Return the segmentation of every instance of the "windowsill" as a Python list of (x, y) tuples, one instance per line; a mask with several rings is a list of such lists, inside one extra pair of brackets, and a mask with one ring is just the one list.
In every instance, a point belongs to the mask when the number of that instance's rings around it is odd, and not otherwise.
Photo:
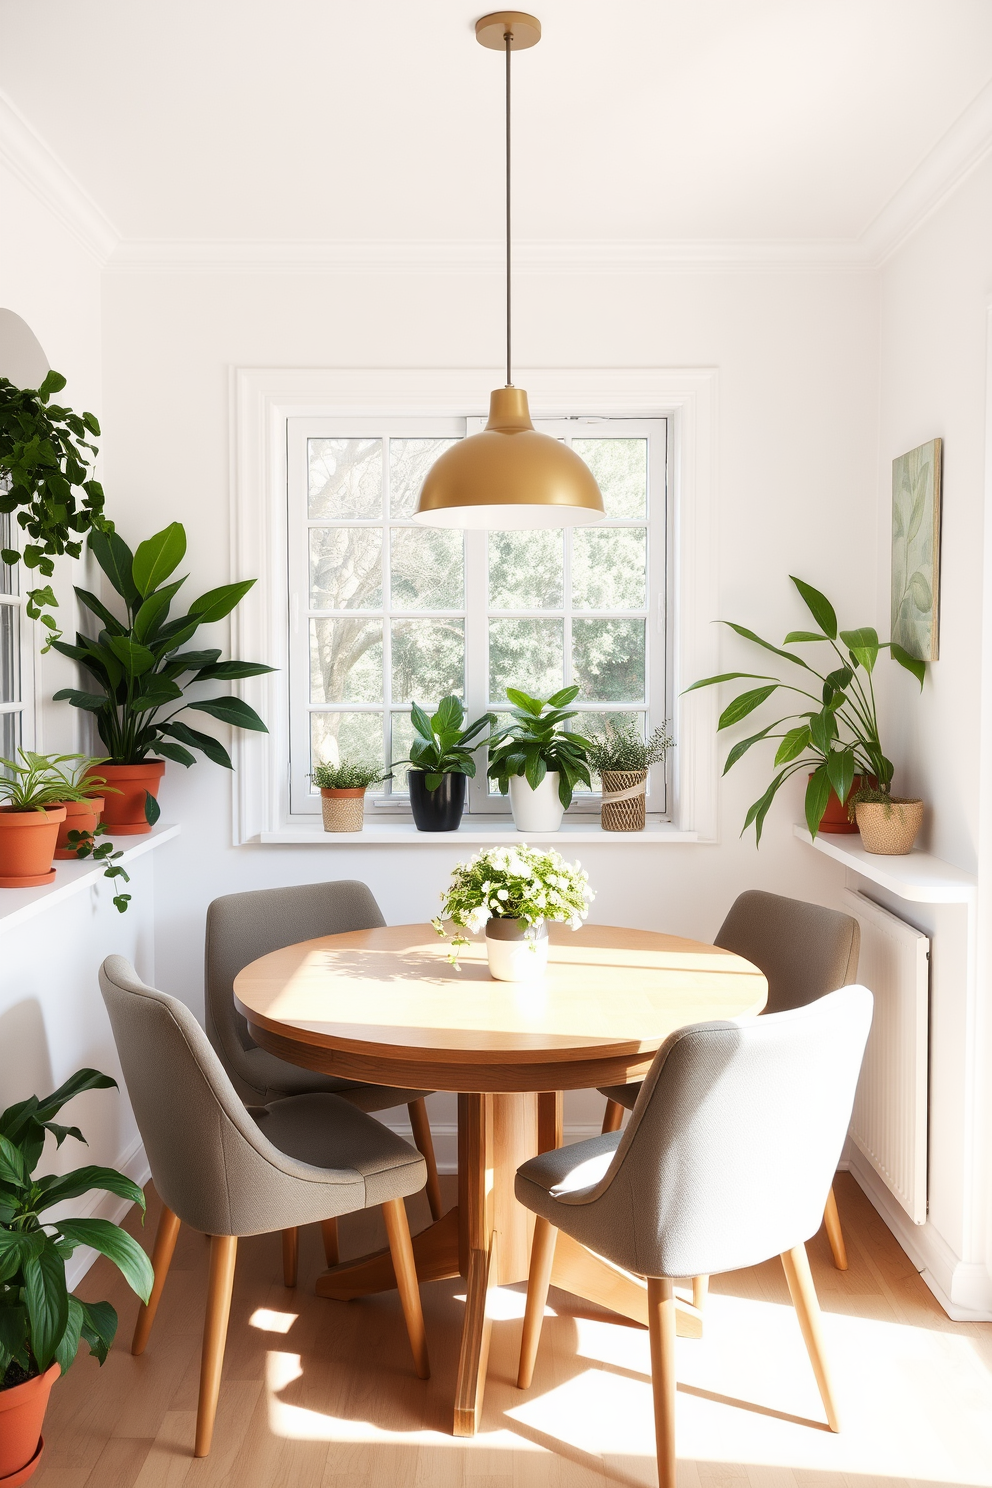
[[(56, 877), (50, 884), (34, 888), (14, 889), (0, 889), (0, 933), (16, 926), (88, 887), (99, 882), (104, 873), (104, 864), (95, 864), (90, 859), (57, 861)], [(120, 849), (124, 854), (117, 862), (126, 867), (136, 859), (177, 837), (181, 829), (179, 825), (157, 825), (149, 834), (138, 837), (100, 838), (102, 842), (113, 840), (115, 850)]]
[(494, 817), (487, 821), (479, 818), (466, 819), (455, 832), (423, 833), (409, 820), (369, 820), (367, 815), (363, 831), (355, 833), (325, 833), (318, 816), (310, 822), (292, 824), (275, 831), (263, 832), (251, 840), (257, 844), (290, 844), (332, 847), (461, 843), (485, 844), (500, 843), (594, 843), (613, 846), (672, 843), (693, 843), (699, 841), (698, 832), (680, 830), (669, 822), (649, 819), (644, 831), (623, 833), (604, 831), (595, 818), (566, 820), (557, 832), (518, 833), (509, 817)]
[(853, 834), (819, 834), (814, 841), (805, 825), (795, 824), (793, 834), (816, 850), (907, 901), (932, 904), (973, 903), (977, 886), (975, 877), (938, 858), (916, 848), (908, 854), (889, 856), (868, 853), (861, 844), (860, 836)]

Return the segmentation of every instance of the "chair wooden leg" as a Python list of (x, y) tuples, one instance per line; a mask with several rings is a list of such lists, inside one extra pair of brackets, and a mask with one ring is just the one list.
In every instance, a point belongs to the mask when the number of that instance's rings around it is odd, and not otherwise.
[(382, 1206), (391, 1257), (417, 1374), (422, 1379), (428, 1379), (430, 1375), (425, 1329), (418, 1281), (407, 1214), (402, 1198), (384, 1202)]
[(544, 1313), (550, 1282), (558, 1231), (547, 1219), (537, 1216), (533, 1238), (517, 1383), (519, 1389), (528, 1389), (532, 1382), (543, 1322)]
[(830, 1188), (824, 1212), (824, 1223), (834, 1262), (836, 1269), (843, 1271), (848, 1270), (848, 1258), (839, 1214), (833, 1187)]
[(708, 1293), (709, 1281), (709, 1277), (705, 1275), (694, 1277), (692, 1281), (693, 1306), (701, 1311), (705, 1304)]
[(299, 1247), (299, 1231), (296, 1227), (285, 1229), (281, 1232), (282, 1244), (283, 1277), (285, 1287), (290, 1288), (295, 1288), (297, 1282)]
[(435, 1221), (442, 1217), (442, 1207), (441, 1194), (431, 1131), (424, 1098), (409, 1103), (408, 1108), (415, 1145), (424, 1157), (427, 1167), (426, 1191), (432, 1217)]
[(648, 1278), (648, 1315), (659, 1484), (659, 1488), (676, 1488), (676, 1440), (675, 1429), (676, 1383), (675, 1363), (676, 1307), (673, 1283), (670, 1278)]
[(136, 1322), (131, 1349), (133, 1355), (143, 1354), (153, 1325), (172, 1259), (180, 1227), (180, 1221), (172, 1211), (163, 1205), (156, 1233), (152, 1259), (154, 1278), (153, 1286), (148, 1303), (140, 1308)]
[(216, 1415), (226, 1341), (237, 1254), (237, 1237), (216, 1235), (211, 1240), (210, 1268), (203, 1337), (194, 1455), (199, 1458), (209, 1455)]
[(821, 1315), (804, 1244), (801, 1244), (781, 1256), (790, 1292), (824, 1407), (830, 1429), (835, 1432), (841, 1429), (828, 1368), (822, 1330)]
[(602, 1134), (612, 1133), (620, 1129), (622, 1124), (624, 1107), (608, 1098), (602, 1128)]
[(321, 1222), (321, 1228), (325, 1260), (328, 1267), (336, 1266), (339, 1262), (339, 1246), (337, 1218), (331, 1218)]

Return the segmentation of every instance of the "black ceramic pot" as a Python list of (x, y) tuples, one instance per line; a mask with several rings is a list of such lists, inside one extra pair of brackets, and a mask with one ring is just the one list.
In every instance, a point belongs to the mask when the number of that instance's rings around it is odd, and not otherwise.
[(440, 832), (457, 830), (464, 810), (466, 778), (462, 773), (444, 774), (436, 791), (428, 791), (425, 784), (426, 772), (412, 769), (408, 772), (409, 788), (412, 812), (416, 826), (421, 831)]

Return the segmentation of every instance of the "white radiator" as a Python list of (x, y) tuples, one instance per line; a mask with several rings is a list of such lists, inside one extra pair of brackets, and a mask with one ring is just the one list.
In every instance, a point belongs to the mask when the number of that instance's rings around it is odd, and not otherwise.
[(845, 890), (846, 905), (861, 925), (861, 950), (857, 979), (874, 993), (874, 1014), (849, 1133), (851, 1140), (916, 1224), (924, 1224), (927, 1216), (927, 1181), (929, 966), (930, 941), (927, 936), (861, 894)]

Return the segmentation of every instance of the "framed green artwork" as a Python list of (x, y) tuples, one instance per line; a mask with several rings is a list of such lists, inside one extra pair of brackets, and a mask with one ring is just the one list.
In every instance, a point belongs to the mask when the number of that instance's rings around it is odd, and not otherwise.
[(942, 439), (936, 438), (893, 460), (892, 505), (891, 635), (910, 655), (927, 661), (938, 659), (939, 581)]

